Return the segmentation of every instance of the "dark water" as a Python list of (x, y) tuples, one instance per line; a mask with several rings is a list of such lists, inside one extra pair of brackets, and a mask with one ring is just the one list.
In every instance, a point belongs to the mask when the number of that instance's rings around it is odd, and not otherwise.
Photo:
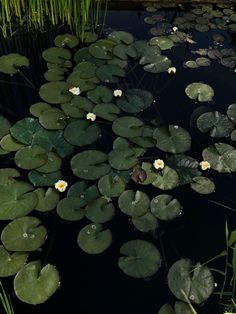
[[(190, 188), (185, 186), (174, 189), (171, 193), (179, 199), (183, 206), (183, 215), (172, 222), (160, 224), (160, 228), (156, 234), (144, 234), (135, 230), (128, 218), (117, 210), (117, 214), (112, 221), (108, 223), (114, 238), (112, 246), (102, 255), (90, 256), (80, 250), (76, 242), (77, 233), (88, 221), (72, 223), (63, 222), (53, 213), (38, 215), (48, 229), (49, 237), (41, 252), (37, 252), (31, 255), (32, 260), (36, 258), (42, 259), (43, 263), (47, 262), (56, 265), (61, 275), (61, 289), (46, 303), (39, 306), (31, 306), (21, 303), (13, 294), (13, 302), (16, 313), (32, 314), (53, 313), (91, 314), (95, 313), (104, 314), (156, 314), (161, 305), (168, 302), (173, 304), (175, 300), (168, 288), (166, 280), (167, 272), (165, 267), (170, 267), (173, 262), (182, 257), (187, 257), (196, 261), (205, 262), (225, 249), (224, 232), (225, 220), (227, 216), (231, 230), (236, 229), (236, 217), (234, 213), (228, 212), (221, 206), (214, 204), (209, 200), (220, 202), (236, 209), (235, 189), (236, 183), (236, 177), (232, 175), (219, 176), (215, 173), (216, 193), (212, 196), (202, 196), (195, 193)], [(215, 91), (214, 103), (208, 104), (213, 109), (224, 113), (230, 104), (236, 102), (236, 77), (235, 73), (213, 61), (211, 68), (201, 68), (190, 70), (183, 67), (183, 62), (193, 58), (191, 51), (193, 47), (186, 44), (181, 44), (165, 54), (171, 58), (173, 64), (177, 69), (177, 74), (173, 77), (163, 73), (159, 75), (146, 74), (142, 81), (143, 72), (139, 69), (127, 78), (125, 87), (138, 86), (151, 91), (155, 97), (158, 111), (152, 110), (147, 114), (147, 118), (161, 117), (167, 123), (177, 124), (189, 130), (194, 138), (191, 155), (200, 159), (201, 150), (211, 143), (208, 138), (190, 130), (189, 123), (190, 117), (193, 111), (198, 105), (186, 97), (184, 90), (187, 85), (193, 82), (204, 82), (212, 86)], [(4, 43), (1, 48), (1, 53), (19, 52), (28, 56), (31, 61), (31, 67), (27, 75), (36, 84), (36, 89), (0, 83), (0, 99), (1, 113), (13, 121), (15, 121), (28, 115), (28, 107), (33, 103), (39, 100), (37, 90), (44, 81), (43, 76), (45, 65), (41, 57), (41, 52), (48, 47), (52, 46), (55, 32), (51, 30), (43, 35), (36, 34), (22, 37), (21, 42), (12, 40)], [(120, 246), (125, 242), (132, 239), (145, 239), (155, 244), (160, 250), (163, 256), (162, 267), (152, 278), (145, 280), (132, 279), (119, 270), (117, 264)], [(138, 39), (146, 39), (151, 36), (147, 33), (151, 26), (144, 24), (143, 19), (146, 13), (137, 11), (112, 11), (108, 13), (107, 25), (108, 29), (115, 29), (129, 31)], [(207, 47), (211, 44), (211, 36), (215, 31), (200, 34), (194, 31), (194, 38), (198, 44), (194, 45), (194, 49)], [(213, 296), (202, 308), (197, 308), (198, 313), (218, 313), (217, 297)], [(3, 281), (8, 291), (12, 292), (12, 281), (7, 279)], [(228, 35), (226, 45), (235, 47), (235, 39)], [(165, 13), (170, 21), (178, 14), (174, 10)], [(17, 80), (22, 83), (21, 79), (11, 78), (1, 75), (0, 79), (12, 82)], [(215, 268), (223, 266), (221, 262), (215, 262), (210, 265)], [(149, 188), (148, 192), (150, 196), (155, 196), (155, 189)], [(2, 158), (1, 166), (7, 166), (8, 160)], [(217, 274), (214, 279), (220, 283), (221, 279)]]

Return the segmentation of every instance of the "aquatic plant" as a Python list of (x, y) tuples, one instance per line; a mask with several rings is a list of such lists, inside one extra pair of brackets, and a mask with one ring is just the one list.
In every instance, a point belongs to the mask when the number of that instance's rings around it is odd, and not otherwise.
[(7, 295), (5, 291), (1, 281), (0, 282), (0, 287), (1, 289), (0, 294), (0, 298), (2, 306), (6, 314), (14, 314), (14, 311), (10, 296)]

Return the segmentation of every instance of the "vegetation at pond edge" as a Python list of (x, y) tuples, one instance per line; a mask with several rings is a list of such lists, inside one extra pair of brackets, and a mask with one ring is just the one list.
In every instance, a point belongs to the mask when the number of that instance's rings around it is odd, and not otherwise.
[[(140, 232), (138, 237), (124, 242), (118, 252), (117, 266), (122, 274), (140, 280), (154, 276), (160, 269), (165, 261), (165, 257), (160, 249), (160, 243), (153, 238), (162, 225), (181, 216), (186, 206), (173, 194), (176, 189), (198, 193), (200, 198), (218, 192), (215, 174), (222, 176), (236, 173), (236, 103), (228, 104), (227, 112), (220, 112), (211, 107), (217, 92), (206, 80), (189, 82), (183, 90), (186, 100), (197, 106), (191, 117), (191, 128), (204, 137), (204, 148), (195, 155), (191, 149), (196, 143), (191, 131), (176, 123), (169, 124), (159, 117), (158, 101), (152, 92), (140, 85), (126, 88), (126, 81), (137, 67), (154, 78), (166, 75), (170, 77), (178, 76), (178, 69), (167, 53), (181, 45), (193, 47), (196, 43), (192, 30), (203, 33), (213, 29), (235, 34), (236, 30), (236, 15), (231, 7), (199, 6), (174, 18), (172, 24), (168, 23), (162, 13), (158, 14), (155, 6), (146, 8), (149, 16), (145, 17), (145, 23), (152, 26), (150, 32), (154, 37), (148, 40), (137, 40), (129, 31), (113, 30), (104, 38), (84, 28), (83, 42), (75, 35), (66, 33), (56, 36), (53, 47), (46, 49), (41, 55), (48, 68), (44, 75), (45, 81), (38, 92), (41, 101), (31, 104), (28, 116), (15, 122), (0, 115), (0, 157), (9, 160), (8, 166), (0, 168), (0, 219), (5, 226), (1, 231), (0, 262), (0, 277), (14, 277), (13, 284), (15, 294), (19, 300), (31, 305), (42, 304), (55, 294), (63, 281), (56, 266), (35, 257), (34, 252), (38, 251), (51, 236), (39, 215), (43, 213), (45, 217), (54, 211), (58, 218), (69, 223), (84, 221), (83, 226), (72, 241), (76, 241), (80, 250), (94, 256), (109, 250), (116, 238), (108, 224), (119, 215), (127, 216), (132, 225)], [(172, 304), (163, 304), (158, 314), (196, 314), (213, 294), (218, 294), (220, 300), (232, 313), (235, 309), (236, 265), (236, 230), (229, 230), (227, 219), (224, 232), (226, 248), (206, 263), (185, 258), (177, 259), (168, 270), (168, 286), (175, 299)], [(192, 55), (199, 55), (195, 60), (185, 60), (183, 66), (191, 72), (201, 67), (209, 67), (215, 62), (235, 73), (236, 53), (233, 48), (224, 47), (225, 36), (221, 33), (215, 33), (213, 47), (192, 50)], [(24, 83), (34, 86), (23, 71), (31, 65), (28, 58), (16, 52), (0, 56), (0, 72), (7, 76), (20, 76)], [(6, 313), (13, 313), (12, 305), (3, 289), (0, 297)], [(213, 269), (210, 263), (218, 259), (224, 259), (224, 269)], [(215, 285), (215, 273), (223, 276), (222, 284)], [(147, 111), (153, 119), (146, 119)]]

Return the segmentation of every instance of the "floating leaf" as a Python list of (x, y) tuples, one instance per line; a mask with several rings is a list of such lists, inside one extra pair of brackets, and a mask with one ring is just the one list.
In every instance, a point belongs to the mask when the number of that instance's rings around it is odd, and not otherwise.
[(62, 161), (60, 157), (56, 154), (52, 152), (49, 152), (47, 155), (47, 162), (42, 166), (38, 168), (37, 169), (38, 172), (49, 173), (55, 172), (61, 169)]
[(198, 193), (203, 194), (209, 194), (215, 192), (215, 186), (214, 182), (210, 179), (206, 177), (198, 176), (200, 177), (197, 177), (193, 178), (193, 182), (190, 185), (192, 189)]
[(54, 108), (47, 110), (43, 111), (39, 117), (39, 121), (40, 123), (45, 129), (54, 130), (64, 129), (66, 127), (67, 123), (67, 118), (63, 111), (59, 109), (55, 108)]
[(98, 188), (101, 194), (105, 196), (106, 197), (118, 197), (125, 189), (125, 182), (123, 178), (117, 175), (108, 174), (98, 180)]
[(156, 177), (154, 181), (153, 180), (152, 185), (162, 190), (170, 190), (174, 188), (179, 185), (179, 177), (177, 172), (173, 169), (167, 166), (165, 166), (164, 169), (158, 172)]
[(34, 251), (40, 248), (44, 243), (46, 239), (47, 231), (45, 227), (41, 225), (41, 221), (37, 218), (28, 216), (19, 218), (18, 218), (9, 223), (3, 230), (1, 234), (1, 240), (5, 248), (10, 251), (24, 252), (27, 251)]
[(23, 66), (29, 67), (29, 61), (26, 57), (19, 54), (11, 53), (13, 54), (4, 55), (0, 57), (0, 72), (7, 74), (13, 74), (17, 73), (19, 68)]
[(207, 58), (203, 57), (200, 57), (196, 59), (196, 64), (199, 66), (209, 66), (211, 65), (211, 61)]
[(133, 113), (137, 113), (142, 111), (150, 107), (153, 101), (153, 97), (151, 93), (145, 90), (139, 89), (128, 89), (129, 90), (126, 90), (124, 96), (123, 94), (121, 98), (117, 99), (117, 104), (119, 108), (126, 112)]
[(1, 139), (6, 135), (8, 134), (11, 127), (11, 125), (9, 121), (4, 117), (0, 115), (0, 139)]
[(191, 146), (191, 139), (190, 135), (186, 130), (181, 127), (172, 125), (167, 126), (169, 127), (159, 127), (154, 130), (153, 137), (156, 141), (156, 145), (157, 147), (165, 152), (174, 153), (172, 154), (178, 153), (182, 153), (187, 151), (190, 150)]
[(125, 73), (124, 69), (120, 68), (119, 66), (114, 64), (109, 64), (111, 65), (103, 65), (99, 67), (96, 71), (96, 75), (100, 81), (101, 80), (102, 82), (111, 83), (116, 83), (118, 82), (120, 78), (125, 77)]
[(165, 220), (171, 220), (175, 218), (180, 214), (182, 207), (182, 206), (179, 201), (175, 198), (173, 198), (173, 196), (165, 194), (161, 194), (152, 199), (151, 204), (151, 211), (158, 219)]
[(56, 81), (60, 81), (64, 80), (64, 73), (65, 71), (61, 69), (51, 69), (47, 71), (44, 74), (44, 78), (48, 81), (52, 82)]
[(109, 121), (113, 121), (117, 119), (119, 117), (116, 115), (119, 115), (121, 111), (120, 110), (115, 104), (109, 103), (111, 104), (106, 103), (104, 104), (99, 104), (94, 107), (93, 112), (97, 116), (101, 118)]
[(38, 168), (42, 166), (47, 163), (48, 159), (48, 155), (46, 150), (45, 149), (35, 145), (36, 146), (29, 146), (21, 148), (15, 155), (15, 162), (17, 166), (23, 169), (29, 170)]
[(31, 118), (25, 118), (21, 120), (20, 120), (13, 125), (10, 130), (11, 134), (14, 138), (15, 139), (21, 143), (28, 145), (30, 145), (32, 141), (34, 134), (39, 131), (43, 129), (40, 125), (37, 119)]
[(71, 58), (71, 54), (70, 50), (64, 48), (52, 47), (43, 51), (42, 56), (45, 61), (53, 63), (60, 65), (63, 65), (66, 60), (70, 60)]
[(108, 39), (118, 44), (123, 43), (128, 45), (134, 42), (134, 38), (132, 34), (127, 32), (121, 31), (113, 31), (108, 35)]
[(227, 144), (221, 143), (217, 143), (215, 144), (210, 146), (203, 150), (202, 155), (204, 160), (209, 162), (212, 168), (217, 171), (221, 173), (226, 173), (235, 172), (236, 170), (236, 149), (233, 147)]
[(138, 160), (134, 150), (129, 148), (125, 149), (116, 149), (109, 153), (109, 155), (108, 159), (110, 164), (114, 169), (123, 170), (127, 170), (131, 168), (137, 164), (138, 162)]
[(43, 101), (47, 102), (51, 104), (58, 104), (65, 103), (70, 101), (72, 97), (72, 93), (69, 92), (70, 84), (63, 82), (57, 81), (59, 82), (50, 82), (45, 84), (40, 87), (39, 94)]
[(71, 161), (71, 167), (74, 174), (75, 175), (83, 179), (94, 180), (96, 180), (110, 172), (110, 165), (106, 163), (107, 159), (107, 155), (104, 153), (100, 151), (94, 150), (88, 150), (79, 153), (74, 156)]
[(68, 46), (69, 48), (73, 48), (77, 46), (79, 44), (79, 40), (75, 35), (69, 34), (64, 34), (56, 36), (54, 42), (57, 47), (61, 47)]
[(110, 230), (109, 229), (103, 230), (102, 229), (102, 225), (100, 224), (89, 224), (82, 228), (78, 235), (77, 242), (80, 248), (84, 251), (89, 254), (99, 254), (103, 252), (111, 245), (112, 239), (112, 234)]
[(137, 50), (136, 50), (135, 46), (131, 45), (119, 44), (114, 47), (113, 52), (114, 56), (115, 56), (122, 60), (126, 60), (125, 61), (129, 59), (129, 57), (133, 58), (133, 59), (137, 58), (138, 54)]
[(181, 259), (173, 264), (169, 270), (168, 277), (168, 284), (171, 291), (179, 300), (186, 301), (181, 291), (182, 289), (187, 296), (193, 303), (200, 304), (208, 299), (212, 293), (214, 289), (214, 279), (209, 268), (198, 263), (195, 266), (190, 259)]
[(57, 213), (59, 216), (61, 218), (65, 220), (72, 221), (76, 221), (80, 220), (84, 217), (86, 213), (84, 207), (86, 203), (84, 200), (78, 197), (68, 197), (63, 199), (58, 203), (57, 208)]
[(112, 101), (113, 95), (112, 90), (109, 88), (105, 86), (97, 86), (94, 90), (90, 91), (87, 92), (87, 97), (93, 102), (97, 104), (104, 103), (109, 103)]
[(29, 304), (33, 304), (34, 305), (43, 303), (49, 299), (56, 291), (60, 285), (60, 281), (59, 274), (55, 266), (48, 264), (41, 268), (41, 261), (35, 261), (29, 263), (22, 268), (17, 274), (14, 280), (14, 290), (17, 296), (20, 300)]
[(82, 62), (81, 62), (74, 67), (73, 72), (77, 71), (76, 72), (76, 73), (79, 77), (79, 78), (83, 79), (87, 79), (94, 78), (95, 76), (96, 71), (97, 67), (94, 63), (88, 61), (84, 61)]
[(93, 112), (94, 105), (90, 100), (85, 97), (78, 96), (74, 96), (69, 103), (62, 104), (61, 106), (64, 112), (71, 117), (76, 118), (86, 117), (86, 112)]
[(36, 208), (35, 206), (35, 210), (42, 212), (45, 212), (53, 210), (57, 205), (60, 199), (60, 198), (59, 194), (55, 189), (49, 188), (46, 190), (42, 188), (39, 188), (34, 191), (36, 194), (38, 198), (38, 202)]
[(133, 117), (129, 116), (126, 117), (121, 117), (116, 119), (113, 123), (112, 128), (113, 132), (119, 136), (124, 137), (130, 138), (134, 137), (141, 136), (143, 131), (143, 123), (140, 119)]
[(14, 182), (14, 179), (12, 178), (16, 178), (20, 176), (19, 170), (18, 172), (16, 169), (12, 168), (0, 168), (0, 185), (8, 184), (9, 183)]
[(190, 84), (186, 87), (185, 92), (186, 94), (190, 99), (197, 100), (200, 102), (207, 102), (211, 101), (214, 96), (214, 91), (211, 86), (201, 83), (194, 83)]
[(86, 208), (86, 217), (90, 220), (95, 223), (104, 223), (110, 220), (111, 220), (115, 213), (115, 209), (112, 203), (109, 203), (109, 200), (106, 199), (106, 197), (101, 197), (89, 203)]
[(91, 43), (96, 41), (98, 37), (98, 35), (96, 33), (92, 32), (84, 32), (83, 41), (86, 43)]
[(158, 36), (160, 37), (154, 37), (150, 39), (149, 43), (152, 47), (153, 46), (157, 45), (161, 50), (165, 50), (170, 49), (174, 46), (174, 43), (170, 38), (162, 36)]
[(154, 231), (156, 230), (158, 226), (158, 222), (154, 215), (152, 213), (148, 212), (142, 216), (136, 217), (134, 216), (132, 217), (132, 221), (134, 225), (139, 231), (143, 232), (147, 232)]
[(9, 252), (5, 249), (3, 245), (1, 245), (0, 248), (0, 276), (2, 277), (6, 277), (14, 275), (24, 266), (27, 261), (28, 257), (28, 253), (22, 252)]
[[(112, 59), (112, 54), (113, 48), (116, 44), (112, 41), (107, 39), (103, 39), (99, 40), (89, 46), (89, 54), (98, 59), (107, 60)], [(87, 54), (87, 51), (86, 52)]]
[(144, 278), (149, 277), (155, 274), (158, 270), (160, 266), (161, 262), (161, 257), (159, 252), (153, 244), (146, 241), (140, 240), (131, 240), (131, 241), (124, 243), (120, 249), (120, 254), (125, 256), (120, 257), (118, 263), (119, 268), (126, 274), (132, 277), (137, 278)]
[(83, 199), (83, 200), (86, 204), (96, 199), (100, 196), (99, 189), (98, 191), (97, 185), (88, 186), (88, 182), (86, 181), (81, 181), (74, 183), (69, 189), (67, 195), (69, 197), (75, 197)]
[(39, 102), (37, 103), (36, 103), (30, 106), (30, 112), (33, 116), (38, 117), (46, 110), (48, 110), (52, 108), (50, 105), (44, 102)]
[(56, 182), (62, 178), (62, 174), (61, 171), (57, 171), (50, 173), (41, 173), (37, 171), (33, 170), (28, 173), (28, 177), (30, 181), (35, 187), (54, 186)]
[(175, 305), (175, 314), (192, 314), (193, 312), (192, 310), (187, 303), (181, 302), (176, 302)]
[(98, 140), (101, 136), (101, 130), (98, 124), (93, 124), (91, 125), (89, 121), (83, 120), (78, 120), (71, 122), (66, 128), (64, 134), (65, 138), (70, 144), (78, 146), (84, 146), (89, 145), (93, 143)]
[(236, 124), (236, 102), (235, 104), (231, 104), (228, 108), (227, 113), (227, 115), (231, 121), (233, 121), (234, 124)]
[(162, 306), (159, 311), (158, 314), (176, 314), (171, 305), (167, 304), (166, 304)]
[(150, 201), (148, 195), (143, 192), (139, 191), (134, 192), (133, 190), (125, 190), (120, 196), (118, 200), (118, 204), (121, 211), (127, 215), (132, 216), (141, 216), (145, 214), (149, 209)]

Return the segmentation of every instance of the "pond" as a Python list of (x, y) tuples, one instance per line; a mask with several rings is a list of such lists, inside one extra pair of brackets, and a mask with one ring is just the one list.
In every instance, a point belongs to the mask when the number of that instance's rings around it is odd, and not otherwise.
[[(226, 241), (227, 225), (230, 233), (236, 230), (236, 200), (235, 196), (236, 172), (235, 128), (236, 110), (236, 13), (232, 6), (144, 7), (140, 5), (126, 10), (108, 9), (103, 35), (110, 42), (89, 43), (91, 55), (82, 45), (69, 48), (75, 56), (72, 66), (77, 66), (77, 75), (72, 76), (70, 69), (56, 75), (65, 75), (70, 86), (80, 87), (79, 95), (73, 95), (59, 84), (47, 85), (44, 75), (55, 57), (69, 59), (66, 52), (50, 52), (55, 37), (69, 31), (65, 28), (49, 28), (47, 32), (24, 33), (2, 40), (1, 54), (18, 53), (28, 58), (31, 66), (20, 68), (19, 74), (0, 74), (0, 114), (9, 120), (12, 126), (5, 131), (5, 119), (0, 126), (0, 168), (16, 168), (20, 175), (1, 170), (0, 185), (0, 198), (1, 240), (8, 251), (30, 251), (28, 263), (41, 259), (42, 266), (55, 265), (61, 277), (55, 281), (60, 286), (45, 303), (34, 305), (27, 304), (27, 298), (41, 300), (44, 290), (51, 285), (57, 274), (48, 273), (49, 282), (41, 280), (41, 290), (37, 290), (36, 282), (27, 277), (30, 270), (14, 281), (19, 293), (14, 292), (12, 276), (2, 279), (3, 286), (10, 295), (16, 313), (47, 313), (65, 311), (84, 314), (100, 313), (107, 314), (114, 313), (156, 314), (166, 302), (174, 307), (175, 302), (184, 301), (174, 310), (167, 309), (159, 314), (224, 313), (228, 304), (233, 314), (234, 285), (235, 255), (235, 239), (227, 246)], [(36, 235), (35, 247), (29, 248), (19, 237), (17, 229)], [(59, 180), (67, 181), (69, 190), (55, 194), (54, 183)], [(50, 144), (54, 153), (48, 170), (42, 160)], [(31, 191), (41, 188), (36, 194), (41, 200), (41, 206), (27, 200)], [(101, 242), (89, 242), (90, 235), (103, 229)], [(200, 276), (187, 259), (204, 264)], [(8, 267), (7, 262), (0, 255), (0, 274)], [(52, 146), (48, 135), (55, 134), (67, 144), (56, 139)], [(19, 181), (27, 182), (35, 187), (16, 187)], [(170, 267), (179, 260), (183, 263), (181, 272), (177, 264), (175, 271)], [(42, 202), (49, 187), (53, 198)], [(36, 220), (19, 222), (26, 215), (37, 218)], [(45, 107), (31, 105), (42, 101), (51, 104)], [(106, 86), (106, 91), (93, 92), (97, 86)], [(78, 239), (78, 234), (87, 224), (91, 224)], [(120, 253), (120, 248), (127, 242), (132, 244)], [(209, 163), (206, 170), (199, 164), (203, 160)], [(47, 175), (51, 172), (55, 173), (49, 184)], [(114, 90), (123, 92), (121, 97), (113, 95)], [(17, 223), (7, 228), (10, 219)], [(14, 214), (17, 207), (24, 214)], [(189, 294), (185, 297), (181, 293), (182, 289)], [(120, 260), (120, 255), (127, 255), (126, 259)], [(141, 219), (147, 212), (150, 218)], [(94, 186), (90, 190), (85, 193), (88, 186)], [(78, 193), (87, 199), (82, 201)], [(3, 66), (0, 57), (0, 71)], [(195, 310), (189, 305), (192, 301)]]

